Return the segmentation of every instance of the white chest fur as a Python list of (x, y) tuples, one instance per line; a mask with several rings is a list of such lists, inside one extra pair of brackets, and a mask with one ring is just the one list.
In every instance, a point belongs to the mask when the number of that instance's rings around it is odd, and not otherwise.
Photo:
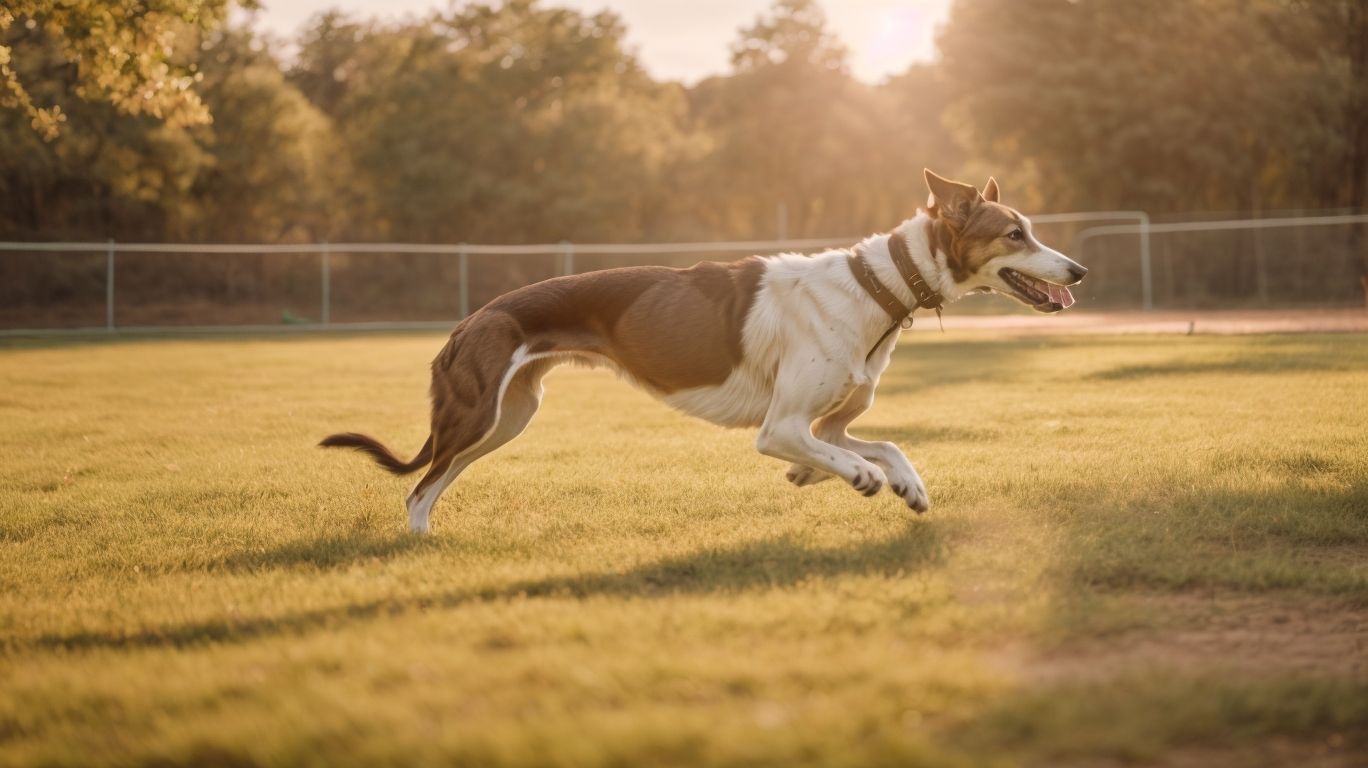
[(811, 363), (802, 368), (814, 381), (785, 381), (780, 389), (793, 387), (820, 388), (835, 379), (849, 384), (848, 390), (872, 382), (887, 364), (892, 343), (885, 345), (867, 362), (868, 309), (850, 289), (844, 253), (837, 252), (813, 257), (781, 256), (770, 260), (743, 329), (743, 360), (722, 384), (679, 391), (660, 397), (664, 402), (686, 413), (726, 427), (760, 426), (773, 403), (781, 360), (801, 360)]

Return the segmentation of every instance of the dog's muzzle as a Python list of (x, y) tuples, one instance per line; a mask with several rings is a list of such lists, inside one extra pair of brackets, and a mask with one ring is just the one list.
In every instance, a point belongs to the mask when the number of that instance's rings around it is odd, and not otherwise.
[[(1051, 313), (1060, 311), (1073, 305), (1076, 301), (1068, 287), (1054, 284), (1039, 278), (1028, 275), (1011, 268), (1004, 268), (998, 273), (1001, 278), (1021, 300), (1040, 312)], [(1080, 266), (1076, 270), (1071, 268), (1070, 273), (1076, 277), (1075, 284), (1083, 276), (1076, 273), (1080, 270), (1086, 275), (1086, 269)]]

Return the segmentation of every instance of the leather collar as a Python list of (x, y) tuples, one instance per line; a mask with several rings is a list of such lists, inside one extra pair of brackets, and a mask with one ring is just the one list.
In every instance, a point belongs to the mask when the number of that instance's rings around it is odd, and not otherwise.
[(944, 301), (943, 296), (929, 286), (913, 261), (905, 237), (899, 232), (894, 232), (889, 239), (889, 250), (896, 267), (913, 294), (918, 308), (933, 309), (942, 308)]
[(916, 300), (916, 307), (909, 308), (881, 282), (868, 263), (859, 247), (853, 249), (848, 257), (848, 264), (856, 280), (896, 323), (903, 323), (917, 307), (940, 310), (944, 301), (943, 296), (929, 286), (913, 262), (904, 236), (897, 231), (889, 236), (888, 245), (892, 261)]
[(855, 279), (864, 289), (897, 324), (901, 322), (913, 312), (880, 281), (873, 271), (860, 249), (856, 248), (852, 250), (848, 256), (848, 264)]

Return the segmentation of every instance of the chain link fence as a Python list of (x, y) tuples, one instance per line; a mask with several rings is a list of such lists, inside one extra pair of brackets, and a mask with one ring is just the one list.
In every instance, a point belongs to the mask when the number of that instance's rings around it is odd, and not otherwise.
[[(446, 327), (494, 297), (513, 288), (558, 275), (637, 264), (689, 265), (701, 259), (728, 260), (751, 254), (812, 251), (854, 244), (859, 236), (825, 239), (703, 243), (486, 245), (338, 244), (241, 245), (191, 245), (120, 243), (0, 243), (0, 334), (17, 335), (168, 330), (365, 329)], [(1335, 308), (1364, 307), (1368, 261), (1368, 214), (1324, 212), (1243, 219), (1193, 217), (1155, 222), (1141, 210), (1033, 215), (1038, 236), (1091, 268), (1077, 294), (1083, 309), (1129, 310), (1174, 309)], [(1018, 311), (1013, 304), (976, 297), (957, 306), (957, 312), (976, 314)]]
[(1336, 309), (1365, 306), (1368, 270), (1368, 215), (1342, 212), (1300, 213), (1248, 219), (1195, 217), (1154, 222), (1147, 226), (1111, 225), (1087, 228), (1074, 237), (1072, 255), (1092, 269), (1079, 298), (1096, 308), (1179, 310)]

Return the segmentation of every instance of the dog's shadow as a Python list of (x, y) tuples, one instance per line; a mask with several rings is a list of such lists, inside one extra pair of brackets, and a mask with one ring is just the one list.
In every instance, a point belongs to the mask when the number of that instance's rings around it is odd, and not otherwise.
[[(190, 647), (213, 643), (238, 642), (359, 623), (387, 615), (419, 611), (448, 610), (472, 603), (527, 598), (585, 598), (595, 596), (650, 598), (683, 593), (719, 593), (787, 587), (811, 579), (850, 575), (892, 575), (918, 571), (942, 560), (944, 536), (935, 522), (916, 520), (887, 536), (837, 547), (813, 547), (785, 535), (725, 548), (712, 548), (650, 562), (625, 571), (582, 574), (522, 581), (500, 586), (407, 597), (401, 596), (267, 617), (226, 618), (125, 632), (115, 629), (41, 635), (28, 645), (39, 648), (61, 650), (128, 648)], [(241, 556), (236, 567), (259, 567), (298, 564), (311, 552), (322, 551), (330, 558), (341, 558), (347, 548), (331, 538), (310, 544), (292, 544), (275, 550)], [(431, 546), (425, 539), (409, 536), (381, 546), (380, 557)], [(368, 543), (349, 550), (369, 557), (378, 555)]]
[(332, 570), (367, 561), (386, 561), (402, 555), (433, 548), (435, 543), (431, 539), (405, 534), (381, 534), (359, 531), (348, 535), (331, 534), (313, 539), (289, 541), (274, 547), (243, 549), (209, 566), (210, 571), (221, 569), (230, 572), (248, 572), (284, 568), (304, 568), (314, 570)]
[(918, 570), (940, 559), (943, 541), (938, 528), (932, 523), (914, 521), (894, 534), (841, 547), (811, 547), (787, 535), (720, 549), (707, 549), (646, 564), (620, 573), (602, 573), (541, 580), (510, 587), (510, 593), (530, 595), (607, 596), (642, 596), (739, 591), (750, 589), (786, 587), (811, 578), (827, 578), (848, 574), (868, 574), (887, 575)]

